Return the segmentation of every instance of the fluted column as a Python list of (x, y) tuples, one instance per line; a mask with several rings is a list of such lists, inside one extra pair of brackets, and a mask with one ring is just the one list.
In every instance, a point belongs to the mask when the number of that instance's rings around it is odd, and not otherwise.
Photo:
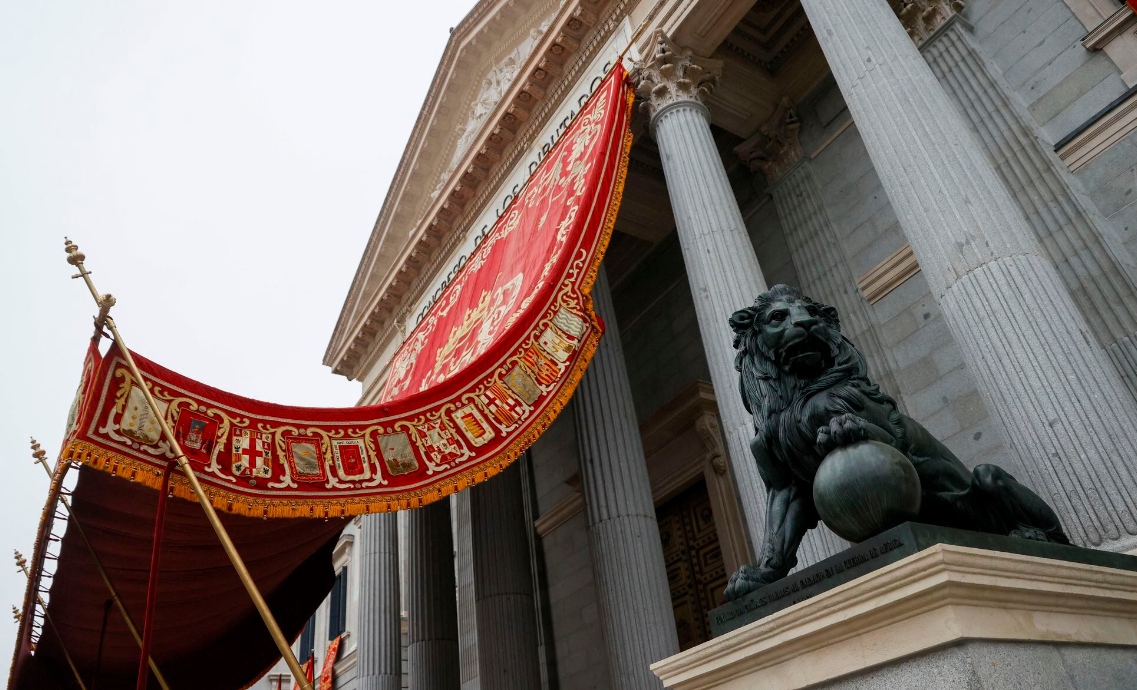
[(519, 467), (516, 462), (491, 480), (469, 490), (477, 634), (478, 682), (480, 690), (533, 690), (541, 686), (535, 607)]
[(410, 511), (408, 515), (408, 580), (407, 587), (408, 629), (408, 677), (410, 690), (460, 690), (454, 559), (449, 501), (439, 501), (424, 507)]
[(588, 525), (592, 560), (611, 678), (611, 688), (623, 690), (660, 690), (663, 686), (649, 669), (650, 664), (679, 652), (664, 560), (643, 447), (632, 401), (632, 395), (607, 279), (602, 267), (592, 293), (595, 311), (604, 321), (607, 329), (574, 397), (581, 466), (580, 472)]
[(803, 0), (803, 5), (915, 255), (986, 401), (1027, 476), (1021, 477), (1056, 506), (1071, 537), (1078, 543), (1124, 548), (1137, 533), (1137, 487), (1134, 448), (1137, 438), (1137, 414), (1110, 361), (1094, 343), (1094, 336), (1059, 275), (960, 114), (884, 0)]
[(1101, 229), (1070, 189), (1057, 167), (1057, 162), (1043, 151), (1039, 142), (1019, 117), (1005, 91), (987, 68), (966, 35), (963, 23), (953, 16), (944, 28), (920, 47), (928, 63), (979, 138), (997, 172), (1037, 240), (1054, 263), (1076, 306), (1081, 310), (1097, 340), (1106, 351), (1131, 394), (1137, 395), (1137, 285), (1133, 284), (1137, 268), (1129, 251)]
[(759, 553), (765, 525), (765, 490), (749, 446), (755, 427), (738, 394), (738, 375), (734, 367), (733, 334), (728, 324), (731, 313), (752, 304), (757, 296), (767, 289), (751, 242), (709, 127), (709, 112), (703, 102), (721, 71), (721, 62), (698, 57), (674, 45), (660, 30), (654, 35), (652, 52), (636, 72), (637, 90), (651, 116), (650, 125), (659, 150), (704, 347), (717, 399), (730, 467), (738, 489), (752, 553)]
[(398, 539), (397, 518), (395, 512), (363, 516), (359, 532), (359, 554), (358, 561), (360, 569), (359, 618), (357, 637), (358, 679), (360, 690), (400, 690), (401, 660)]

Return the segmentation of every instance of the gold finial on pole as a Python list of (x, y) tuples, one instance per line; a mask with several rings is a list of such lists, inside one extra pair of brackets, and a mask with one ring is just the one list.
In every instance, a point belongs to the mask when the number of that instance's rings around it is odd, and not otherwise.
[[(186, 458), (179, 442), (163, 415), (158, 415), (157, 419), (163, 435), (174, 453), (175, 461), (185, 476), (201, 507), (259, 614), (301, 690), (313, 690), (284, 635), (215, 510), (209, 497), (204, 490)], [(104, 324), (110, 331), (131, 373), (139, 383), (139, 387), (148, 405), (155, 411), (159, 408), (143, 376), (118, 330), (114, 318), (107, 315)], [(85, 256), (73, 242), (65, 237), (65, 249), (68, 263), (76, 267), (78, 271), (75, 277), (82, 277), (96, 303), (102, 308), (107, 295), (100, 294), (95, 287), (84, 264)]]
[[(40, 606), (47, 624), (51, 627), (59, 642), (60, 648), (67, 662), (70, 667), (81, 690), (86, 690), (86, 687), (76, 666), (67, 650), (62, 636), (52, 620), (47, 610), (47, 605), (37, 591), (35, 593), (36, 599)], [(35, 583), (32, 580), (31, 574), (27, 567), (27, 561), (20, 552), (19, 550), (14, 550), (16, 564), (29, 581), (30, 586), (34, 587)], [(14, 612), (19, 616), (18, 612), (13, 605)]]
[[(65, 496), (60, 495), (59, 500), (66, 510), (70, 520), (85, 545), (99, 575), (108, 590), (128, 629), (141, 650), (142, 644), (142, 639), (118, 592), (92, 544), (89, 540), (79, 519), (72, 509), (69, 502)], [(46, 458), (47, 454), (33, 436), (30, 440), (34, 462), (42, 466), (50, 479), (54, 476)], [(163, 690), (170, 690), (169, 686), (155, 661), (151, 655), (148, 660), (151, 671)]]

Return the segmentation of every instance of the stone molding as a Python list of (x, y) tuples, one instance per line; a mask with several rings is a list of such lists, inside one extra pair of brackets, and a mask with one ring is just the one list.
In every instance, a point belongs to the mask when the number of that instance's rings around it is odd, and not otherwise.
[(1117, 0), (1062, 0), (1079, 20), (1088, 32), (1083, 39), (1083, 46), (1088, 50), (1101, 50), (1107, 54), (1121, 72), (1120, 77), (1127, 86), (1134, 86), (1137, 82), (1137, 31), (1115, 30), (1125, 17), (1123, 13), (1119, 18), (1118, 13), (1127, 9), (1123, 1), (1119, 10)]
[(920, 266), (914, 255), (910, 243), (905, 245), (887, 257), (857, 280), (858, 287), (869, 303), (874, 304), (901, 285), (910, 278), (920, 272)]
[(642, 98), (641, 109), (653, 122), (656, 115), (668, 107), (680, 103), (696, 102), (706, 108), (706, 101), (722, 73), (722, 61), (697, 56), (689, 49), (680, 47), (672, 41), (662, 29), (656, 29), (652, 36), (650, 51), (643, 59), (632, 74), (638, 96)]
[[(473, 219), (484, 209), (494, 195), (499, 195), (504, 180), (531, 147), (541, 129), (540, 124), (547, 123), (554, 110), (561, 106), (566, 93), (619, 26), (634, 0), (599, 0), (608, 3), (608, 9), (597, 25), (580, 44), (571, 46), (575, 52), (567, 53), (563, 65), (547, 65), (560, 70), (541, 100), (535, 104), (525, 127), (519, 129), (515, 139), (508, 143), (480, 185), (476, 193), (454, 218), (437, 248), (416, 271), (416, 278), (396, 301), (395, 312), (405, 319), (409, 315), (402, 313), (410, 307), (403, 304), (405, 298), (421, 295), (428, 282), (441, 273), (445, 262), (449, 260), (453, 251), (465, 238)], [(376, 372), (373, 368), (385, 354), (391, 355), (400, 327), (395, 316), (382, 316), (373, 332), (360, 342), (362, 355), (353, 365), (353, 373), (344, 375), (358, 379), (371, 372), (365, 384), (365, 399), (379, 388), (370, 384), (383, 380), (385, 369)], [(484, 125), (484, 133), (490, 125)]]
[(1137, 25), (1137, 14), (1126, 5), (1122, 5), (1111, 15), (1107, 17), (1096, 27), (1090, 31), (1081, 41), (1082, 46), (1088, 50), (1093, 51), (1102, 49), (1122, 34)]
[(940, 544), (651, 666), (666, 687), (681, 690), (797, 690), (966, 639), (1004, 640), (1137, 646), (1137, 573), (1096, 566)]
[(1087, 164), (1114, 144), (1137, 129), (1137, 91), (1133, 91), (1125, 98), (1099, 115), (1093, 123), (1060, 145), (1057, 149), (1059, 157), (1071, 171), (1075, 171)]

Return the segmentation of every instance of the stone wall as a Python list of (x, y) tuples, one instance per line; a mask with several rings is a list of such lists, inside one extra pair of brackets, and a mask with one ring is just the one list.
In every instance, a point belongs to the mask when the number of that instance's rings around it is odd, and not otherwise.
[(991, 690), (1013, 688), (1030, 688), (1034, 690), (1093, 690), (1130, 687), (1137, 674), (1137, 657), (1130, 648), (1086, 644), (1082, 645), (975, 640), (953, 645), (852, 676), (813, 686), (821, 690), (870, 690), (917, 687), (929, 690), (964, 688), (971, 690)]
[(1103, 51), (1086, 51), (1079, 43), (1087, 30), (1062, 0), (976, 0), (968, 3), (963, 16), (974, 26), (972, 36), (977, 46), (1002, 73), (1008, 84), (1022, 100), (1039, 127), (1044, 140), (1053, 145), (1112, 101), (1127, 89), (1116, 66)]
[[(968, 3), (964, 15), (974, 26), (973, 37), (978, 48), (997, 69), (1023, 104), (1044, 146), (1053, 146), (1124, 93), (1127, 89), (1116, 66), (1104, 51), (1086, 51), (1079, 43), (1087, 31), (1062, 0), (976, 0)], [(1133, 253), (1137, 250), (1137, 133), (1132, 133), (1073, 174), (1077, 185), (1106, 220), (1106, 224)]]
[[(582, 510), (541, 539), (547, 575), (549, 609), (546, 613), (551, 623), (556, 661), (558, 690), (602, 690), (609, 687), (609, 674), (594, 582), (585, 514)], [(532, 447), (531, 454), (538, 510), (541, 515), (576, 491), (573, 484), (579, 486), (579, 459), (571, 403)]]

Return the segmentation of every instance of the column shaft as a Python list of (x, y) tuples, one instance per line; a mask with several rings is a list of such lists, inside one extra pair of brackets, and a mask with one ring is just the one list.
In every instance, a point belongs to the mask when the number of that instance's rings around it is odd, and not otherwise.
[(1027, 128), (1000, 84), (990, 73), (967, 36), (962, 23), (955, 19), (921, 48), (929, 64), (979, 138), (999, 176), (1038, 241), (1057, 268), (1077, 307), (1082, 311), (1097, 340), (1106, 351), (1131, 393), (1137, 396), (1137, 290), (1133, 276), (1137, 271), (1130, 252), (1102, 231), (1065, 182), (1055, 160), (1042, 151), (1038, 140)]
[(359, 618), (357, 646), (359, 689), (364, 690), (399, 690), (401, 686), (401, 644), (399, 586), (399, 566), (397, 518), (395, 512), (363, 516), (359, 532), (359, 565), (360, 569)]
[(694, 100), (676, 103), (657, 113), (652, 122), (654, 137), (658, 145), (707, 359), (720, 413), (730, 463), (745, 516), (753, 553), (759, 553), (765, 522), (765, 489), (749, 446), (754, 433), (753, 421), (739, 397), (729, 318), (734, 311), (751, 304), (767, 287), (710, 130), (706, 108)]
[(606, 275), (602, 267), (592, 293), (595, 310), (604, 321), (607, 329), (574, 398), (581, 463), (581, 479), (586, 509), (593, 566), (613, 688), (624, 690), (660, 690), (663, 686), (649, 669), (650, 664), (679, 652), (662, 549), (643, 448), (632, 401), (632, 395)]
[(1132, 402), (1051, 262), (954, 105), (884, 0), (803, 0), (803, 5), (920, 265), (985, 399), (1027, 476), (1023, 478), (1056, 506), (1072, 539), (1079, 543), (1124, 548), (1137, 536), (1137, 480), (1132, 462), (1137, 420)]
[(474, 553), (471, 507), (472, 490), (467, 490), (453, 495), (457, 599), (461, 690), (479, 690), (478, 668), (478, 637), (475, 595)]
[(407, 589), (408, 625), (408, 677), (410, 690), (459, 690), (460, 684), (456, 604), (454, 555), (452, 538), (450, 505), (448, 501), (439, 501), (425, 507), (410, 511), (408, 515), (408, 562), (409, 580)]
[(516, 462), (490, 481), (469, 489), (477, 637), (478, 685), (483, 690), (534, 690), (540, 687), (541, 681), (537, 644), (538, 640), (532, 578), (524, 513), (520, 468)]

